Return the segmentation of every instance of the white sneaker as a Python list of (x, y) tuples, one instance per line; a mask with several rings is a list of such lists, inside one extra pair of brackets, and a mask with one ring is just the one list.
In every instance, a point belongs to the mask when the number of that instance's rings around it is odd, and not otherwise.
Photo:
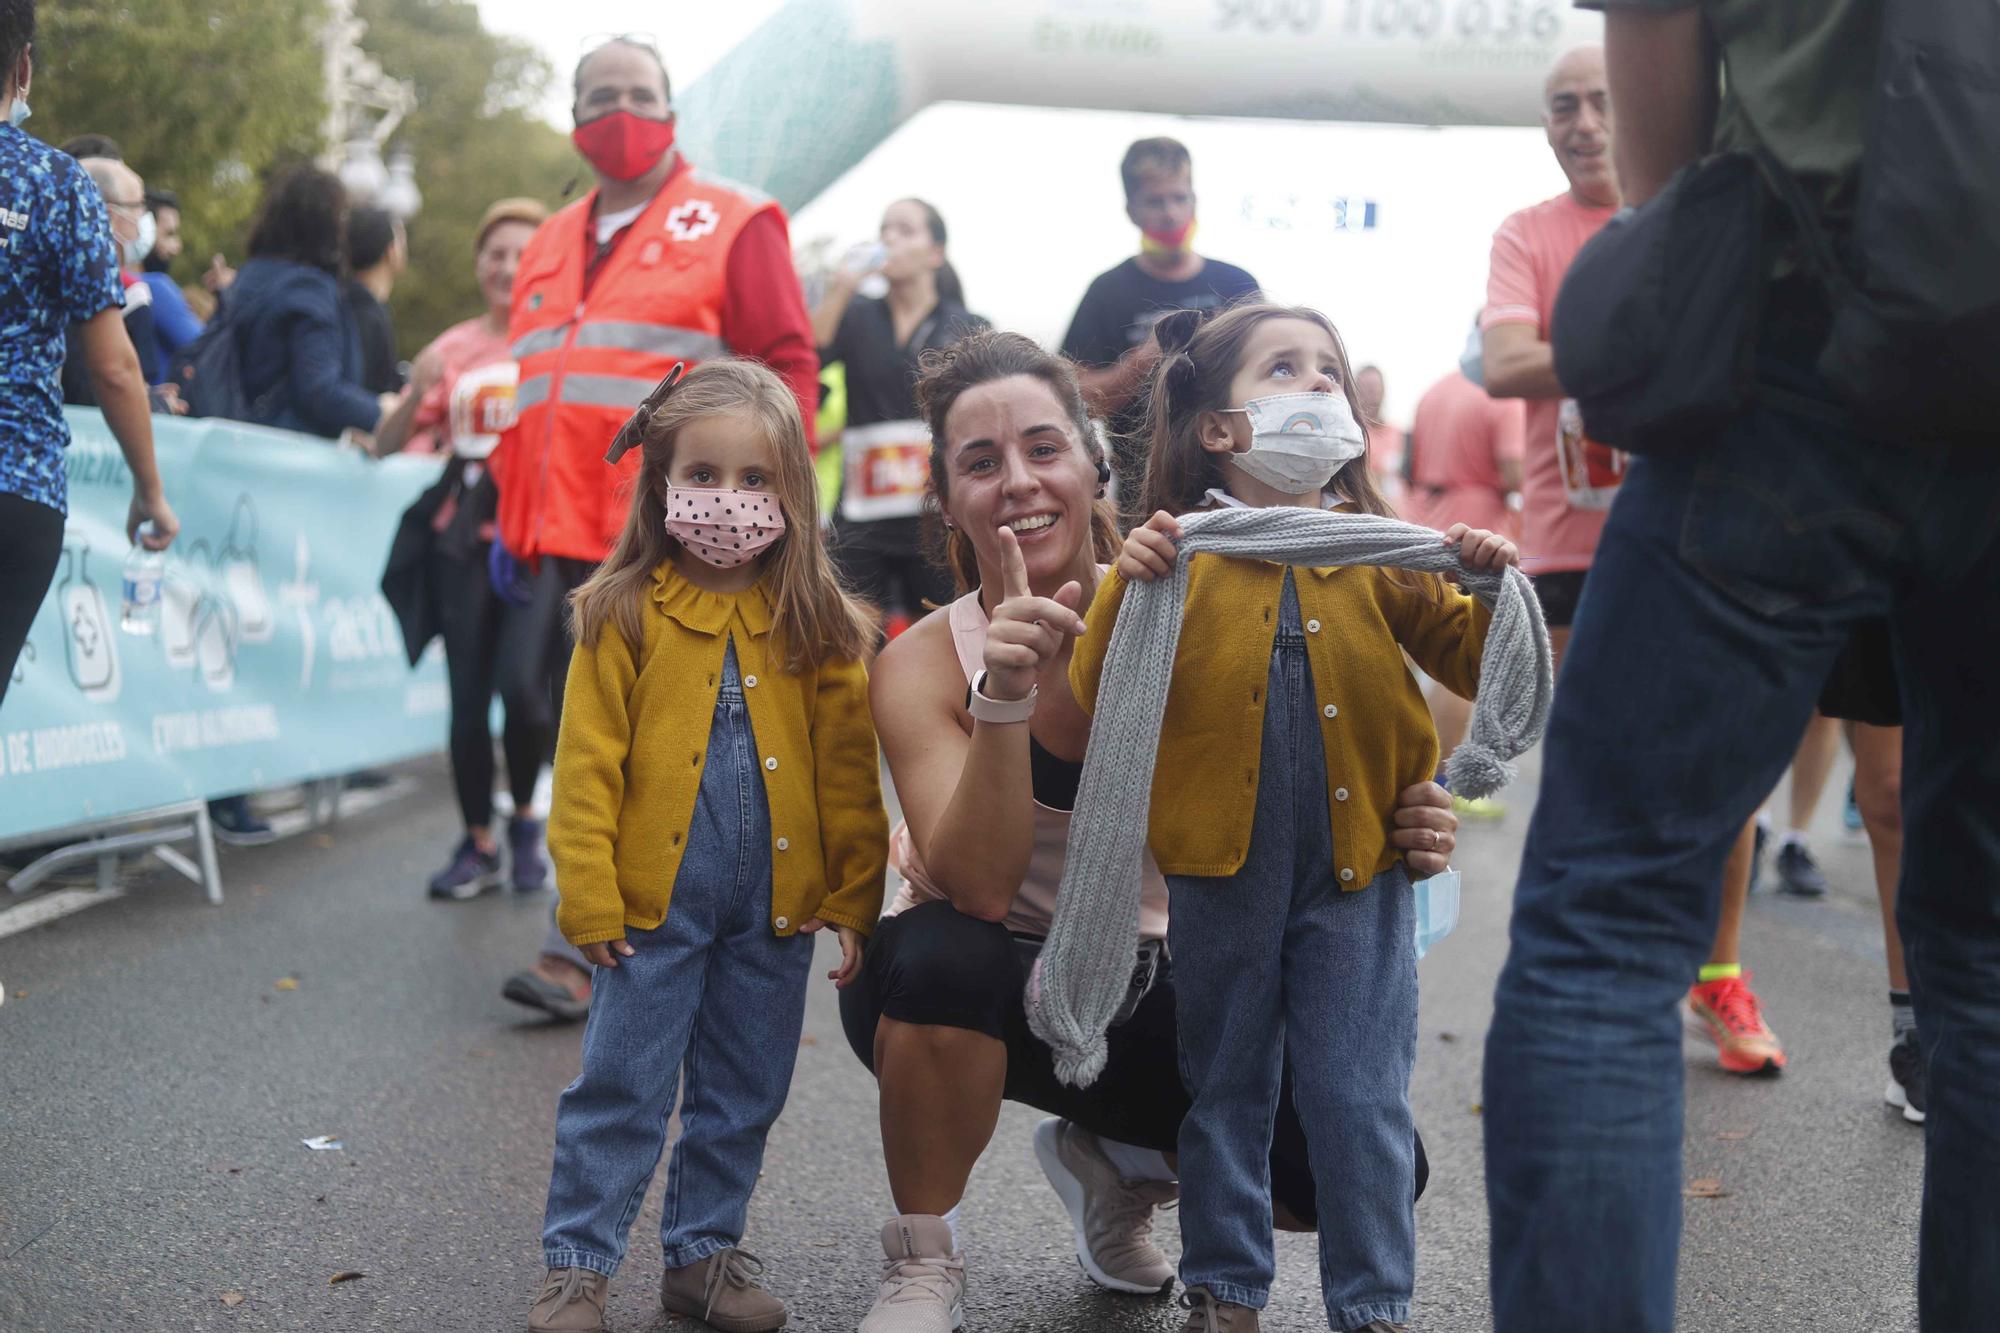
[(1154, 1296), (1172, 1285), (1175, 1269), (1151, 1239), (1153, 1209), (1178, 1199), (1178, 1186), (1172, 1181), (1124, 1181), (1092, 1132), (1065, 1120), (1051, 1118), (1038, 1125), (1034, 1137), (1035, 1153), (1048, 1179), (1069, 1212), (1079, 1264), (1094, 1283), (1111, 1291)]
[(902, 1215), (891, 1219), (881, 1232), (885, 1258), (883, 1276), (875, 1304), (860, 1326), (859, 1333), (951, 1333), (963, 1324), (964, 1258), (953, 1251), (950, 1227), (942, 1218), (928, 1215)]

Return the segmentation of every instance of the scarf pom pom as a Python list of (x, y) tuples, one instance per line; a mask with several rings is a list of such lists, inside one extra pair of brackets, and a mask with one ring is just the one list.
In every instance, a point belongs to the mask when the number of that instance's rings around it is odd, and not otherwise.
[(1507, 785), (1515, 775), (1515, 768), (1490, 748), (1468, 739), (1454, 750), (1447, 764), (1447, 784), (1455, 794), (1471, 799), (1487, 796)]

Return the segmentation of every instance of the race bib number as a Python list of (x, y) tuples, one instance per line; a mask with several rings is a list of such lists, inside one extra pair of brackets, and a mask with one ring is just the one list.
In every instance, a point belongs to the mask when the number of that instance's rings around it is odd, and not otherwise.
[(844, 480), (840, 515), (850, 523), (919, 516), (929, 481), (930, 438), (927, 427), (921, 421), (901, 420), (847, 429), (842, 436)]
[(1574, 399), (1564, 399), (1560, 405), (1558, 420), (1558, 453), (1567, 501), (1571, 507), (1586, 510), (1608, 510), (1625, 473), (1628, 459), (1627, 453), (1593, 441), (1585, 435), (1579, 407)]
[(459, 376), (453, 388), (448, 411), (450, 437), (453, 453), (463, 459), (482, 460), (492, 453), (501, 435), (514, 421), (518, 366), (517, 362), (506, 360), (470, 369)]

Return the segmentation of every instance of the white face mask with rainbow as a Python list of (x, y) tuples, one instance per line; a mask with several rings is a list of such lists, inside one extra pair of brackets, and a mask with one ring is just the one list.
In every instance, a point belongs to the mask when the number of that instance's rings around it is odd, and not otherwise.
[(667, 530), (691, 554), (720, 570), (737, 567), (755, 559), (785, 532), (785, 523), (777, 495), (737, 489), (668, 487), (665, 496)]
[(1300, 392), (1249, 399), (1243, 407), (1221, 410), (1246, 414), (1252, 437), (1249, 450), (1229, 454), (1231, 461), (1255, 479), (1286, 494), (1301, 495), (1321, 492), (1344, 464), (1365, 454), (1365, 437), (1343, 393)]

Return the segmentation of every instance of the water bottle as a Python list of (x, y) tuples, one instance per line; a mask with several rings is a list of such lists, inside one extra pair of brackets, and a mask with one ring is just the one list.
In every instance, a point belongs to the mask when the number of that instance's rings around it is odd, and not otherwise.
[(1443, 872), (1414, 884), (1415, 904), (1415, 951), (1419, 960), (1458, 925), (1460, 903), (1460, 877), (1458, 871), (1449, 868)]
[(888, 281), (879, 271), (887, 259), (887, 248), (879, 242), (864, 242), (850, 249), (843, 263), (851, 271), (865, 274), (857, 285), (858, 295), (878, 300), (887, 294)]
[[(164, 553), (147, 549), (142, 541), (134, 545), (124, 564), (122, 581), (123, 597), (121, 627), (125, 632), (137, 635), (152, 635), (157, 631), (160, 619), (161, 591), (165, 566)], [(155, 531), (148, 522), (139, 529), (142, 539)]]

